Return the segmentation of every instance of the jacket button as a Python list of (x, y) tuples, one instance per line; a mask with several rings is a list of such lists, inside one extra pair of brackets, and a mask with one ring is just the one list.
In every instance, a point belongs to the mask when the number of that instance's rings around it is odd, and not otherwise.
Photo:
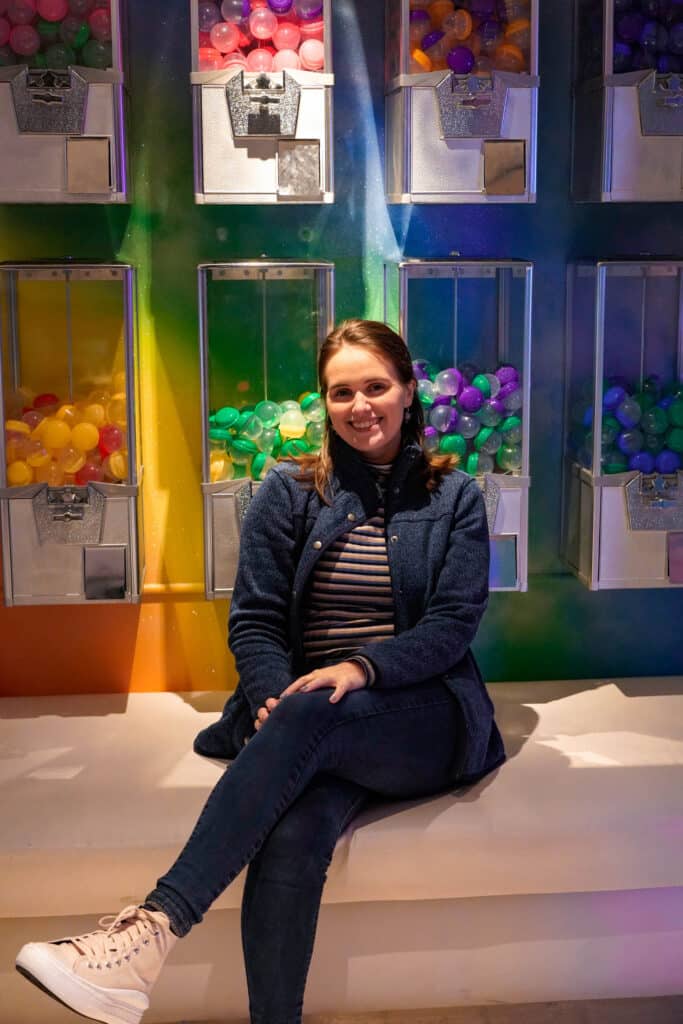
[(398, 536), (396, 535), (392, 535), (390, 538), (391, 543), (396, 543), (398, 540)]
[(313, 548), (317, 550), (321, 549), (322, 545), (322, 543), (320, 540), (316, 540), (313, 544)]
[(352, 512), (351, 512), (347, 514), (347, 520), (351, 522), (355, 522), (356, 518), (356, 515)]

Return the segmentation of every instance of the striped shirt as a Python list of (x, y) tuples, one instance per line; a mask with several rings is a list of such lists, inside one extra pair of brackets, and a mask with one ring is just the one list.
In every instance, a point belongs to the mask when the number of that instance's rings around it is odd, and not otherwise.
[(323, 552), (315, 567), (304, 613), (303, 632), (304, 651), (308, 661), (318, 665), (343, 660), (371, 641), (379, 641), (394, 635), (394, 611), (386, 543), (384, 497), (386, 485), (391, 469), (390, 465), (370, 467), (383, 495), (375, 515), (341, 536)]

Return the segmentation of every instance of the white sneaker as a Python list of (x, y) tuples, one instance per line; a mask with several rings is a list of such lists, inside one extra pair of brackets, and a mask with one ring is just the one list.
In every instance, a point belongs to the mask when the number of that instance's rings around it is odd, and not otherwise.
[(139, 906), (129, 906), (118, 914), (102, 918), (99, 923), (101, 928), (90, 933), (47, 942), (32, 942), (23, 946), (16, 959), (17, 968), (35, 982), (77, 1012), (106, 1024), (137, 1024), (149, 1005), (149, 994), (177, 937), (172, 933), (167, 915), (160, 911), (151, 911)]

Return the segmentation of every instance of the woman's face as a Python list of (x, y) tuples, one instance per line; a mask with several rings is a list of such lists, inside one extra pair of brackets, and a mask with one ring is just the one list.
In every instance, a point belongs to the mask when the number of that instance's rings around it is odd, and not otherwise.
[(326, 406), (333, 428), (342, 439), (354, 448), (368, 461), (380, 464), (391, 461), (399, 452), (401, 445), (401, 432), (405, 409), (411, 405), (416, 383), (403, 384), (391, 361), (369, 348), (352, 344), (343, 346), (328, 361), (325, 372)]

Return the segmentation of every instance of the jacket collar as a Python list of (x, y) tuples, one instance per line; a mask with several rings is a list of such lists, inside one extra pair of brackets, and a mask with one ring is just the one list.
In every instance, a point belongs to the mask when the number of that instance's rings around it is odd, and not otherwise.
[[(339, 438), (336, 437), (333, 452), (334, 472), (331, 486), (333, 498), (343, 492), (356, 492), (366, 510), (376, 508), (378, 500), (378, 493), (375, 479), (367, 463), (354, 449)], [(402, 488), (411, 472), (419, 463), (422, 456), (422, 448), (411, 441), (403, 447), (395, 459), (389, 479), (389, 485), (392, 489)]]

